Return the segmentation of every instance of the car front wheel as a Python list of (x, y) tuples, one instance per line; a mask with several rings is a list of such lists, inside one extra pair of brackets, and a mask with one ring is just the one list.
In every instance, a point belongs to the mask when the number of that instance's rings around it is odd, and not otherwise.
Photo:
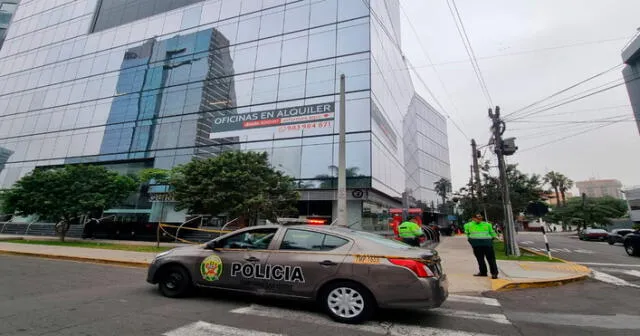
[(321, 298), (324, 308), (331, 318), (338, 322), (355, 324), (364, 322), (372, 316), (376, 306), (373, 297), (367, 289), (358, 284), (350, 282), (340, 282), (329, 285), (325, 290)]
[(608, 239), (609, 246), (610, 245), (614, 245), (615, 244), (615, 240), (613, 239)]
[(187, 295), (191, 289), (191, 280), (187, 271), (181, 266), (174, 265), (169, 267), (162, 271), (159, 281), (159, 289), (162, 294), (167, 297), (174, 298), (183, 297)]

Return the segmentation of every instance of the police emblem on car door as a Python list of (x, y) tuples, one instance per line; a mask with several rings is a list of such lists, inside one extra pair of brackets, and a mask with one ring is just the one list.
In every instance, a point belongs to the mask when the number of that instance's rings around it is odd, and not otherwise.
[(202, 286), (223, 288), (254, 292), (263, 290), (265, 284), (260, 276), (269, 256), (268, 248), (278, 228), (257, 228), (249, 230), (244, 230), (217, 242), (214, 249), (204, 249), (196, 276), (199, 276), (197, 283)]

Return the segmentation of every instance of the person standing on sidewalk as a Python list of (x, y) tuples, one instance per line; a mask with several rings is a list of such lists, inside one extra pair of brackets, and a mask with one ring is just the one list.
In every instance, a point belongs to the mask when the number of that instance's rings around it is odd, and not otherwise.
[(424, 235), (423, 231), (417, 223), (416, 219), (413, 216), (411, 219), (402, 223), (398, 226), (398, 230), (399, 236), (403, 242), (412, 246), (420, 247), (420, 242), (418, 238)]
[(487, 267), (485, 261), (485, 257), (488, 262), (491, 274), (493, 279), (497, 279), (498, 275), (498, 271), (493, 244), (493, 239), (497, 237), (496, 233), (490, 223), (483, 221), (482, 215), (477, 214), (473, 217), (472, 221), (464, 225), (464, 230), (469, 242), (473, 249), (474, 254), (477, 260), (479, 268), (479, 273), (473, 275), (476, 276), (487, 276)]

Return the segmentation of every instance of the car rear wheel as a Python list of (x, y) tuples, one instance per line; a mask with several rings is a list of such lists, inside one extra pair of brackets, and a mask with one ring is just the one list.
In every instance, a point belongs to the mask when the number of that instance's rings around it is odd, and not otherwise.
[(634, 243), (628, 243), (624, 245), (626, 253), (630, 256), (637, 256), (639, 251), (638, 250), (633, 244)]
[(187, 295), (191, 289), (191, 279), (187, 271), (181, 266), (174, 265), (168, 267), (162, 271), (159, 281), (159, 289), (162, 294), (167, 297), (174, 298), (183, 297)]
[(364, 322), (372, 316), (375, 309), (375, 303), (373, 297), (367, 289), (360, 285), (352, 282), (339, 282), (329, 285), (325, 290), (321, 300), (324, 308), (331, 318), (338, 322), (355, 324)]

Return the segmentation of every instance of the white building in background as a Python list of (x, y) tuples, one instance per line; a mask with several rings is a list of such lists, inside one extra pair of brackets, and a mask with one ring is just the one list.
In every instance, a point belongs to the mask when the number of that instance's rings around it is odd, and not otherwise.
[(577, 181), (575, 184), (579, 191), (581, 196), (584, 193), (588, 197), (596, 198), (601, 197), (605, 197), (607, 196), (622, 199), (622, 184), (619, 180), (613, 179), (603, 179), (599, 180), (593, 179), (583, 181)]
[(629, 208), (631, 221), (636, 222), (640, 222), (640, 187), (633, 188), (627, 189), (623, 191)]

